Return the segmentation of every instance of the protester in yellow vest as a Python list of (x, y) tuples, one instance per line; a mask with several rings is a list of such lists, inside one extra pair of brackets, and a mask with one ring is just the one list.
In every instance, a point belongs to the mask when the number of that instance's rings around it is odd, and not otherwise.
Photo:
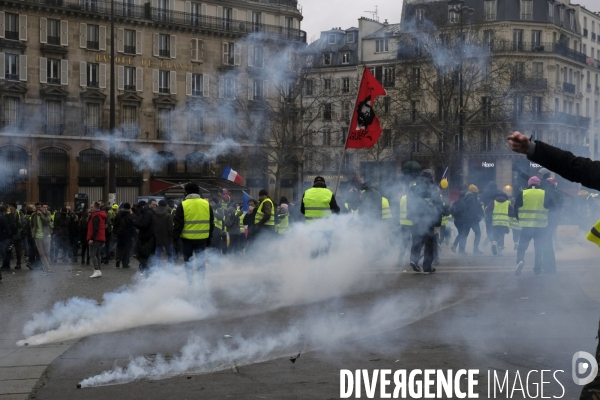
[(491, 241), (491, 248), (494, 255), (502, 256), (502, 252), (505, 247), (505, 235), (509, 233), (510, 222), (510, 218), (514, 216), (513, 208), (506, 194), (502, 192), (498, 191), (495, 196), (487, 205), (485, 210), (486, 226), (489, 227), (488, 236)]
[[(301, 213), (305, 215), (305, 219), (308, 224), (317, 220), (329, 217), (332, 213), (339, 214), (340, 209), (336, 201), (335, 196), (332, 191), (328, 189), (324, 178), (318, 175), (314, 180), (313, 187), (306, 190), (303, 196), (301, 204)], [(313, 249), (311, 256), (314, 258), (321, 254), (328, 254), (331, 243), (331, 238), (333, 231), (321, 231), (323, 237), (320, 241), (318, 248)]]
[[(193, 182), (185, 185), (184, 189), (186, 196), (184, 200), (176, 210), (173, 216), (174, 226), (173, 237), (175, 241), (182, 240), (182, 251), (187, 273), (190, 280), (193, 270), (197, 270), (203, 279), (205, 272), (205, 265), (203, 255), (205, 249), (210, 246), (214, 229), (214, 216), (211, 208), (207, 200), (201, 198), (199, 186)], [(190, 262), (193, 254), (194, 260)]]
[(517, 267), (515, 271), (515, 275), (519, 276), (525, 264), (524, 259), (525, 254), (531, 240), (534, 239), (535, 259), (534, 273), (537, 275), (541, 274), (544, 262), (545, 241), (550, 239), (545, 234), (547, 230), (549, 210), (555, 206), (551, 196), (547, 196), (544, 190), (540, 189), (540, 179), (536, 176), (529, 178), (528, 184), (528, 188), (518, 195), (516, 199), (515, 209), (520, 225), (522, 229), (517, 252)]
[(291, 232), (290, 226), (289, 215), (289, 202), (286, 196), (282, 196), (280, 200), (280, 204), (277, 208), (276, 229), (277, 234), (281, 235), (285, 235)]
[(259, 192), (259, 205), (255, 214), (255, 219), (256, 237), (275, 233), (275, 207), (273, 202), (269, 196), (267, 190), (261, 189)]
[(213, 212), (215, 228), (214, 237), (211, 243), (211, 247), (218, 249), (222, 254), (227, 254), (227, 230), (224, 223), (225, 219), (226, 210), (223, 209), (221, 201), (217, 198), (210, 198), (210, 206)]
[(411, 243), (411, 239), (412, 223), (408, 218), (407, 201), (407, 195), (405, 194), (400, 195), (399, 209), (400, 237), (400, 251), (398, 261), (398, 266), (402, 266), (403, 260), (406, 254), (406, 250), (410, 247)]

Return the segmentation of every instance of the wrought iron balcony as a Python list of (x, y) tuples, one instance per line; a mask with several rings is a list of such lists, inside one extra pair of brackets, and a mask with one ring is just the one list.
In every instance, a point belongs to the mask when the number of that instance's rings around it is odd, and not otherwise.
[(563, 91), (567, 93), (574, 94), (576, 93), (576, 86), (573, 84), (565, 82), (563, 82)]
[(127, 45), (124, 45), (124, 53), (127, 54), (134, 54), (136, 53), (136, 49), (135, 45), (131, 46)]
[(47, 135), (62, 135), (64, 130), (64, 125), (59, 123), (48, 123), (46, 124), (46, 128), (45, 130)]
[(47, 44), (52, 45), (60, 45), (60, 37), (54, 36), (48, 36), (47, 39)]
[(99, 42), (97, 41), (89, 41), (88, 39), (87, 44), (87, 49), (94, 50), (98, 50), (99, 48)]
[(5, 37), (6, 39), (15, 40), (19, 40), (19, 32), (17, 31), (5, 31)]

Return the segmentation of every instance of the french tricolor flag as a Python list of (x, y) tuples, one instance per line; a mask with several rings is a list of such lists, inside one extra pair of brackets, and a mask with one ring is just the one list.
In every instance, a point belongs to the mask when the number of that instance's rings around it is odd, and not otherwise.
[(241, 184), (243, 180), (243, 178), (235, 171), (229, 166), (227, 166), (224, 171), (222, 177), (222, 178), (226, 179), (235, 183)]

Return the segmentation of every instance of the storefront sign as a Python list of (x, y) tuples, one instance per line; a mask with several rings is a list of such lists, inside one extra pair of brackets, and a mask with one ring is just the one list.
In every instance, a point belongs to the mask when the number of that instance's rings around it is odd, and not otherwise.
[[(306, 175), (304, 180), (307, 181), (313, 181), (317, 176), (321, 176), (322, 177), (327, 181), (331, 180), (336, 181), (338, 177), (337, 175)], [(348, 178), (343, 175), (340, 175), (340, 181), (344, 181), (348, 179)]]
[[(139, 59), (123, 56), (115, 56), (115, 64), (120, 65), (127, 65), (131, 66), (135, 65), (143, 67), (189, 71), (193, 71), (194, 64), (187, 64), (166, 60)], [(97, 53), (94, 61), (107, 63), (111, 60), (111, 56)]]
[(495, 166), (495, 164), (494, 163), (482, 162), (481, 165), (482, 168), (494, 168)]
[(534, 168), (538, 169), (542, 167), (541, 165), (536, 163), (530, 162), (530, 168)]

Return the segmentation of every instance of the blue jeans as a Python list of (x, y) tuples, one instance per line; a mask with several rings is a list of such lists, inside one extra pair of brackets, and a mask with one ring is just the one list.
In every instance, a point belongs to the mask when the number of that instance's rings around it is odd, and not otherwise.
[[(206, 267), (203, 254), (207, 247), (207, 239), (194, 240), (182, 239), (182, 251), (184, 259), (186, 271), (189, 277), (191, 277), (191, 273), (195, 270), (201, 275), (201, 278), (204, 278)], [(189, 260), (194, 256), (193, 261)]]
[(155, 253), (156, 262), (160, 261), (162, 257), (163, 250), (166, 252), (168, 261), (169, 263), (173, 263), (175, 254), (173, 245), (171, 242), (170, 244), (163, 246), (156, 246)]

